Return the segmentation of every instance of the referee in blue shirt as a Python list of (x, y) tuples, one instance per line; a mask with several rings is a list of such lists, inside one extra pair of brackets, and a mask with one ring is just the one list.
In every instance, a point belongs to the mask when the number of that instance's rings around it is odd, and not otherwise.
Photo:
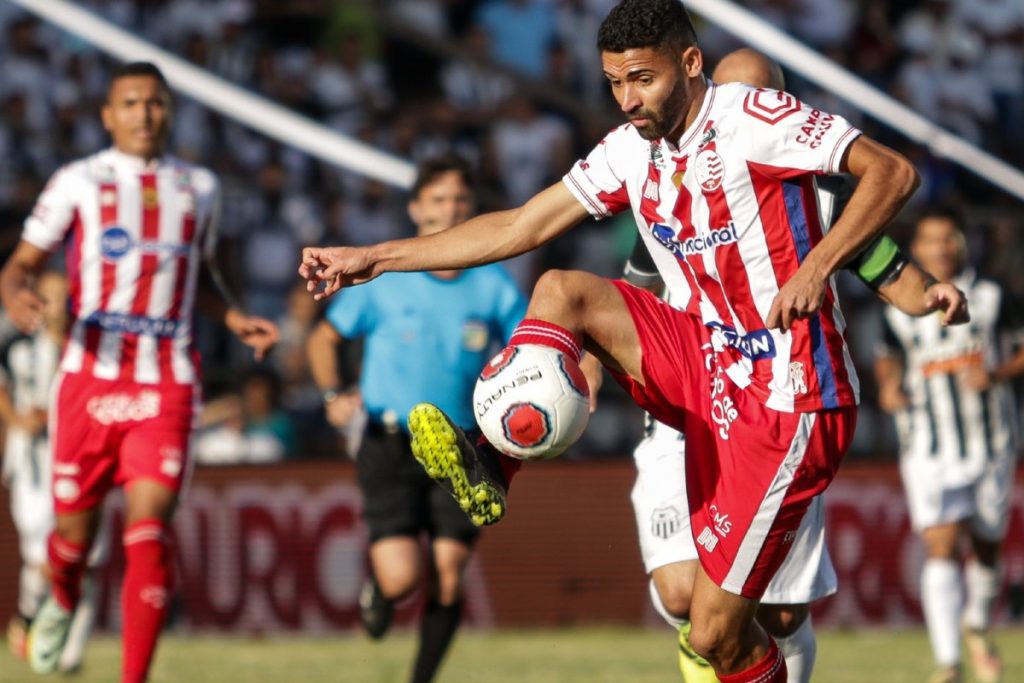
[[(432, 679), (458, 627), (461, 611), (462, 579), (478, 530), (450, 496), (426, 475), (412, 455), (405, 427), (407, 414), (419, 402), (437, 403), (463, 430), (476, 429), (471, 397), (478, 373), (493, 353), (504, 345), (525, 313), (526, 302), (510, 275), (498, 264), (461, 271), (390, 273), (334, 297), (323, 320), (309, 337), (308, 350), (313, 377), (323, 392), (327, 417), (335, 427), (348, 428), (365, 413), (367, 422), (357, 456), (358, 481), (364, 496), (364, 517), (369, 529), (372, 572), (360, 595), (361, 619), (370, 636), (380, 638), (390, 625), (393, 603), (412, 593), (418, 584), (422, 567), (420, 533), (425, 532), (431, 537), (429, 595), (420, 630), (420, 644), (411, 682), (426, 683)], [(470, 168), (464, 161), (451, 155), (428, 160), (420, 166), (407, 209), (420, 235), (443, 231), (470, 218), (473, 210)], [(357, 389), (346, 389), (337, 364), (338, 348), (346, 339), (364, 338), (364, 355)]]

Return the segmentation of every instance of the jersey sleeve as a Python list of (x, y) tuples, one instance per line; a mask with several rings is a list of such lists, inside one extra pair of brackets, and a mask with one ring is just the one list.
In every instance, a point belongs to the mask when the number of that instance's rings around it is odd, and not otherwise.
[(325, 317), (327, 321), (342, 337), (355, 338), (364, 336), (372, 330), (375, 317), (372, 305), (371, 284), (367, 284), (341, 290), (331, 302), (327, 309)]
[(781, 179), (791, 178), (809, 173), (828, 174), (840, 174), (843, 156), (854, 140), (861, 135), (861, 131), (842, 117), (813, 108), (786, 92), (760, 88), (750, 90), (743, 96), (740, 116), (742, 120), (741, 129), (745, 131), (749, 162), (765, 175)]
[(577, 161), (567, 174), (563, 177), (563, 182), (570, 191), (594, 218), (601, 219), (614, 215), (629, 208), (630, 204), (626, 183), (629, 154), (626, 136), (630, 134), (627, 125), (614, 130), (591, 151), (585, 159)]
[(24, 224), (22, 240), (47, 251), (55, 251), (63, 242), (74, 221), (76, 206), (74, 191), (74, 173), (67, 167), (63, 167), (52, 176), (37, 200), (32, 212)]
[(638, 235), (635, 241), (633, 250), (624, 267), (624, 279), (631, 284), (641, 287), (650, 287), (661, 282), (661, 276), (647, 247)]

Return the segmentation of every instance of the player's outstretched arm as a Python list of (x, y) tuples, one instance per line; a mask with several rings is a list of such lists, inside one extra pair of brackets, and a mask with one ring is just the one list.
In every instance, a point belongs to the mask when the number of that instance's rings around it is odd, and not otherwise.
[(303, 250), (299, 273), (307, 282), (307, 288), (317, 300), (326, 298), (343, 287), (365, 283), (385, 272), (398, 271), (423, 271), (460, 269), (503, 260), (532, 250), (563, 233), (589, 215), (586, 210), (564, 185), (560, 182), (544, 190), (517, 209), (482, 214), (453, 228), (429, 235), (386, 242), (366, 247), (308, 247)]
[(822, 240), (811, 250), (793, 277), (782, 286), (773, 303), (766, 321), (768, 326), (788, 330), (796, 319), (809, 317), (820, 309), (829, 278), (838, 269), (866, 247), (895, 216), (918, 186), (919, 178), (913, 166), (905, 157), (862, 135), (849, 146), (841, 168), (860, 179), (842, 214)]
[(279, 330), (273, 322), (260, 317), (248, 315), (242, 310), (224, 284), (219, 270), (212, 256), (204, 258), (196, 300), (197, 308), (210, 319), (223, 324), (243, 343), (254, 350), (254, 356), (257, 361), (264, 359), (276, 344), (279, 338)]
[(22, 239), (0, 272), (0, 302), (9, 319), (19, 331), (29, 334), (35, 331), (41, 323), (44, 301), (33, 289), (35, 279), (42, 271), (50, 255), (47, 251)]

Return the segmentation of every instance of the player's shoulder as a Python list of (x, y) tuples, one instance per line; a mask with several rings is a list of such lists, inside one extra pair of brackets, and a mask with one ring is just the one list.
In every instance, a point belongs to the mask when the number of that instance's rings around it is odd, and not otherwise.
[(599, 141), (598, 146), (607, 146), (611, 149), (636, 147), (645, 148), (649, 146), (650, 142), (644, 139), (639, 133), (631, 122), (626, 122), (612, 129)]
[(208, 168), (173, 156), (168, 156), (165, 160), (166, 164), (181, 181), (190, 185), (197, 192), (201, 194), (213, 194), (219, 190), (220, 183), (218, 176)]
[(713, 94), (714, 99), (712, 115), (718, 119), (732, 118), (739, 127), (757, 128), (777, 125), (805, 108), (804, 103), (791, 93), (770, 88), (753, 86), (743, 83), (733, 82), (716, 85)]

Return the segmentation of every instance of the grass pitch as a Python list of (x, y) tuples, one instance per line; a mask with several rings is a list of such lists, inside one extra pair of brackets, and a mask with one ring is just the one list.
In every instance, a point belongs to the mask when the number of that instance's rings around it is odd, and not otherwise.
[[(441, 683), (678, 683), (674, 639), (670, 630), (572, 629), (549, 631), (464, 632), (457, 641), (437, 680)], [(260, 639), (212, 636), (167, 636), (162, 640), (151, 683), (405, 683), (415, 648), (414, 634), (405, 631), (374, 643), (357, 634), (341, 634), (333, 637)], [(819, 632), (819, 654), (814, 680), (826, 683), (920, 683), (932, 671), (929, 647), (923, 630), (897, 631)], [(77, 677), (36, 677), (4, 647), (0, 657), (0, 683), (29, 683), (42, 680), (93, 683), (116, 681), (119, 670), (119, 640), (100, 636), (90, 645), (84, 669)], [(1001, 630), (996, 636), (1008, 665), (1006, 682), (1024, 681), (1024, 630)]]

